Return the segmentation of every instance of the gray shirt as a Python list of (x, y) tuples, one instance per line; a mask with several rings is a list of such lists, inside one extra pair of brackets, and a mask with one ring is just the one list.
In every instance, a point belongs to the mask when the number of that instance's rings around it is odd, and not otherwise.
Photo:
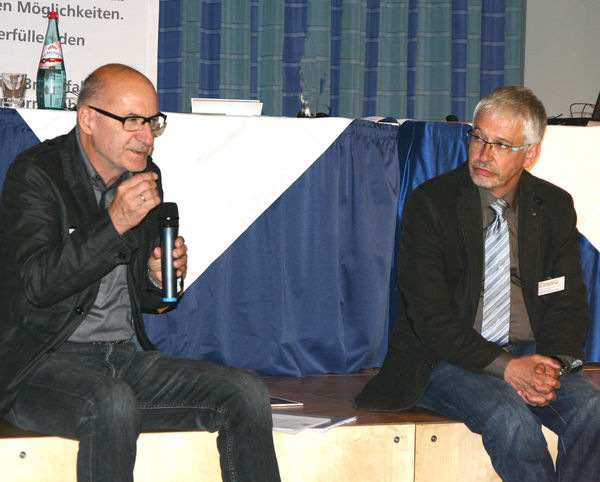
[[(134, 334), (130, 301), (127, 282), (127, 264), (120, 264), (115, 267), (102, 278), (98, 294), (92, 307), (82, 322), (67, 341), (80, 343), (91, 342), (99, 342), (128, 340), (132, 338)], [(80, 149), (99, 209), (107, 209), (114, 197), (117, 186), (124, 180), (131, 177), (132, 173), (126, 172), (114, 183), (110, 187), (106, 185), (87, 157), (79, 140), (79, 131), (77, 131), (77, 138)]]

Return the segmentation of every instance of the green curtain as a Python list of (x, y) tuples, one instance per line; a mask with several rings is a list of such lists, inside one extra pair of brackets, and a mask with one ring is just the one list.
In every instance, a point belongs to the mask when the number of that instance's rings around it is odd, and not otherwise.
[(259, 99), (264, 103), (263, 115), (297, 115), (304, 100), (312, 115), (319, 113), (352, 118), (374, 115), (437, 121), (453, 113), (463, 120), (470, 120), (470, 114), (479, 98), (493, 87), (502, 84), (522, 85), (525, 4), (518, 0), (252, 0), (245, 1), (209, 0), (161, 0), (159, 44), (159, 94), (162, 110), (190, 112), (190, 97), (207, 97)]

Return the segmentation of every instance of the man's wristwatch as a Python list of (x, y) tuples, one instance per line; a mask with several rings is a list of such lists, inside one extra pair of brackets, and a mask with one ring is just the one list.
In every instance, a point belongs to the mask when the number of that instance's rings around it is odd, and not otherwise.
[(583, 366), (582, 360), (576, 359), (570, 363), (564, 358), (557, 356), (552, 356), (552, 358), (558, 362), (561, 366), (559, 374), (559, 378), (568, 375), (577, 371)]

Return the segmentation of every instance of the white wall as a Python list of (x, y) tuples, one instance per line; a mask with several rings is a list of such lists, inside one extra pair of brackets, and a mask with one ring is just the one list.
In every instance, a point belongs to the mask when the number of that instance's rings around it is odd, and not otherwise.
[(527, 0), (526, 35), (524, 71), (524, 84), (533, 90), (544, 103), (549, 116), (563, 115), (569, 116), (571, 103), (585, 102), (595, 104), (600, 90), (600, 0)]

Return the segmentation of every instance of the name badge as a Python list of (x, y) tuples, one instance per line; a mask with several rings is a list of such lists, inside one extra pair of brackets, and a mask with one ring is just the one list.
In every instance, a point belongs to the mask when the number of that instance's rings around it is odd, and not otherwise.
[(538, 296), (542, 296), (548, 294), (564, 290), (565, 286), (565, 278), (564, 276), (556, 278), (538, 282)]

